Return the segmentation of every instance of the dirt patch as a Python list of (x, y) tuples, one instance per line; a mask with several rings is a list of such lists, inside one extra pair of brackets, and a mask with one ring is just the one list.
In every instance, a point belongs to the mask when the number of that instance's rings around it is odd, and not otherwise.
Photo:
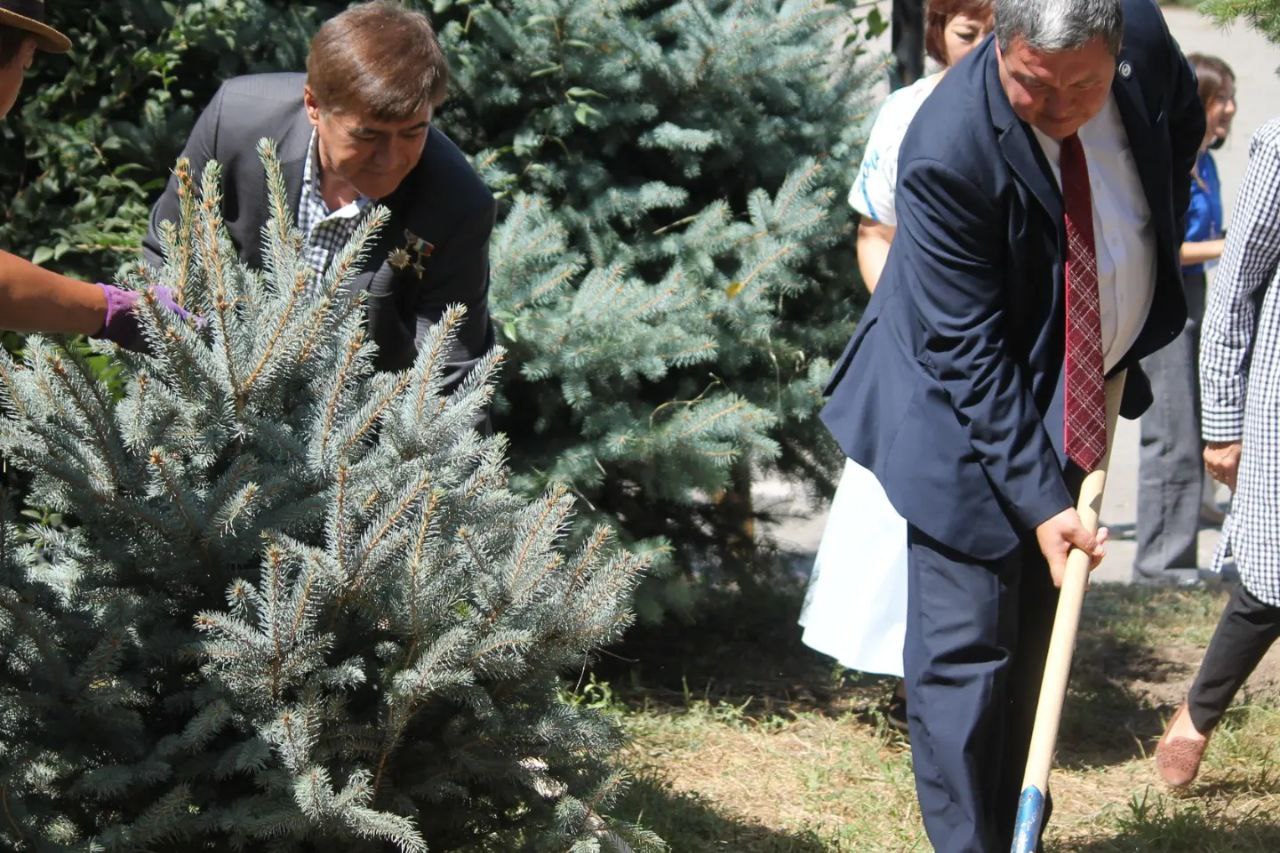
[(1158, 670), (1152, 671), (1148, 669), (1152, 677), (1135, 677), (1129, 681), (1133, 694), (1155, 708), (1176, 708), (1182, 701), (1203, 655), (1203, 648), (1181, 643), (1171, 643), (1152, 648), (1151, 656), (1160, 663)]
[[(1128, 682), (1132, 693), (1144, 702), (1156, 708), (1173, 710), (1182, 703), (1199, 667), (1207, 647), (1207, 642), (1193, 642), (1185, 636), (1177, 640), (1161, 643), (1150, 648), (1145, 665), (1134, 667), (1135, 672)], [(1274, 698), (1280, 697), (1280, 646), (1276, 646), (1266, 655), (1242, 688), (1243, 701), (1255, 696)]]

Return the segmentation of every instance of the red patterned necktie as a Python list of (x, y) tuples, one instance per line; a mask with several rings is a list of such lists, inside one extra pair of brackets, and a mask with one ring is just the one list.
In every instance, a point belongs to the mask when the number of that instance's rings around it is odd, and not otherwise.
[(1086, 471), (1092, 471), (1102, 460), (1106, 447), (1104, 375), (1097, 268), (1088, 167), (1079, 137), (1073, 134), (1062, 140), (1060, 162), (1065, 228), (1068, 246), (1065, 271), (1066, 289), (1066, 312), (1064, 442), (1066, 455)]

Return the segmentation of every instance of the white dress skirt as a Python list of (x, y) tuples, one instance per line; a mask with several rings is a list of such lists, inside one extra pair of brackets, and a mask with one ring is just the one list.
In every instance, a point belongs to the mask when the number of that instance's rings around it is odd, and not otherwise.
[(873, 473), (849, 459), (834, 497), (810, 579), (800, 619), (805, 645), (834, 658), (845, 668), (871, 673), (902, 676), (907, 602), (907, 533), (905, 520), (896, 513)]
[[(846, 668), (877, 674), (902, 675), (907, 593), (907, 538), (905, 522), (896, 512), (873, 474), (853, 461), (847, 461), (818, 551), (800, 619), (805, 645), (833, 657)], [(860, 214), (891, 226), (897, 223), (894, 201), (899, 147), (913, 117), (942, 77), (937, 73), (891, 93), (876, 115), (848, 201)]]

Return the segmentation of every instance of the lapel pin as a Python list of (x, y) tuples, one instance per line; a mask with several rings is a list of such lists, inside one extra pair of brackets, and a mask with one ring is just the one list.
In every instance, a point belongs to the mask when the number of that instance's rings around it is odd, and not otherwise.
[(405, 235), (407, 245), (396, 249), (389, 257), (388, 261), (394, 268), (401, 270), (412, 268), (419, 279), (425, 275), (425, 262), (434, 252), (434, 245), (406, 230)]
[(1127, 61), (1122, 61), (1118, 67), (1118, 71), (1122, 78), (1128, 79), (1132, 74), (1133, 70), (1131, 64)]
[(402, 270), (407, 268), (411, 263), (411, 258), (408, 252), (403, 248), (398, 248), (387, 258), (390, 265), (397, 269)]

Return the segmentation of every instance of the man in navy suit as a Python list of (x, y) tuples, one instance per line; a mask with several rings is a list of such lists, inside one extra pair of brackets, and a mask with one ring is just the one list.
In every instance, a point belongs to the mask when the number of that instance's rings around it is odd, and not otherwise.
[(905, 662), (911, 741), (918, 796), (929, 839), (939, 851), (1009, 850), (1021, 779), (1060, 578), (1069, 549), (1076, 545), (1100, 560), (1107, 534), (1088, 535), (1073, 507), (1083, 472), (1096, 465), (1105, 434), (1099, 409), (1103, 375), (1129, 368), (1123, 414), (1135, 418), (1151, 400), (1137, 360), (1173, 340), (1185, 321), (1178, 255), (1191, 170), (1205, 121), (1193, 76), (1153, 0), (996, 0), (995, 35), (949, 73), (920, 111), (900, 150), (898, 189), (899, 228), (880, 285), (831, 379), (824, 420), (849, 457), (874, 471), (908, 526), (909, 584)]

